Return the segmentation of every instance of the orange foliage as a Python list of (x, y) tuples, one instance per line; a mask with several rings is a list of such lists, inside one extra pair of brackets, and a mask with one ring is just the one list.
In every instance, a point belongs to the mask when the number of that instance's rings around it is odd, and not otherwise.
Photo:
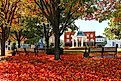
[(116, 21), (121, 21), (121, 17), (117, 17), (119, 18), (114, 18), (111, 20)]
[(120, 62), (121, 64), (121, 59), (119, 58), (84, 58), (83, 59), (82, 54), (69, 54), (61, 55), (61, 60), (54, 60), (54, 55), (38, 54), (40, 55), (36, 56), (32, 53), (28, 55), (30, 56), (26, 56), (22, 54), (19, 55), (21, 56), (12, 56), (8, 58), (8, 61), (6, 61), (0, 62), (0, 79), (15, 81), (55, 81), (53, 80), (58, 81), (120, 81), (121, 79), (121, 71), (120, 69), (121, 67)]

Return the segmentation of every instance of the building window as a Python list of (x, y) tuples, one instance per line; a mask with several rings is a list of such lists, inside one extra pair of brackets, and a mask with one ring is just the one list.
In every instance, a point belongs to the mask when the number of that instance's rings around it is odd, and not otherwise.
[(69, 38), (69, 35), (67, 35), (67, 38)]
[(115, 42), (112, 42), (112, 46), (116, 45), (115, 44)]
[(87, 37), (89, 37), (89, 34), (86, 34)]
[(103, 42), (103, 39), (102, 40)]
[(91, 34), (90, 37), (93, 37), (93, 34)]

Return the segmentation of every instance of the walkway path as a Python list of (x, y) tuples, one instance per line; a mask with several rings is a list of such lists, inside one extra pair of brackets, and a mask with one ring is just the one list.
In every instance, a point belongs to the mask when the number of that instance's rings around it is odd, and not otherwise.
[(13, 51), (9, 50), (5, 50), (5, 56), (1, 56), (1, 49), (0, 52), (0, 61), (1, 59), (1, 58), (9, 56), (12, 56), (11, 52)]
[[(11, 52), (13, 51), (9, 50), (5, 50), (5, 56), (11, 56)], [(0, 51), (0, 56), (1, 54), (1, 49)]]

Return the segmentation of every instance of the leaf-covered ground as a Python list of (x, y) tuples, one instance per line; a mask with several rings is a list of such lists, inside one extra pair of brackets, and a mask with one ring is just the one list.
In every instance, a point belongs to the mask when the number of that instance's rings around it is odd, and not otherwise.
[(0, 62), (0, 79), (4, 81), (4, 80), (17, 81), (121, 81), (121, 58), (82, 58), (82, 55), (80, 54), (71, 54), (61, 55), (61, 60), (57, 61), (54, 60), (54, 56), (53, 55), (39, 54), (38, 56), (32, 55), (27, 56), (23, 55), (17, 56), (11, 56), (5, 61)]

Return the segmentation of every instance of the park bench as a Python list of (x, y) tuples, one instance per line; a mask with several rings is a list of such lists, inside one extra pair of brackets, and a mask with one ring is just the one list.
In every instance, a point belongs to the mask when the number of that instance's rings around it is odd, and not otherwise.
[(106, 53), (110, 54), (109, 55), (113, 54), (115, 58), (117, 55), (117, 50), (118, 46), (114, 47), (102, 47), (102, 56)]
[(101, 53), (101, 55), (102, 57), (107, 54), (112, 55), (114, 55), (115, 58), (117, 55), (117, 51), (118, 45), (116, 43), (116, 47), (101, 47), (91, 48), (87, 48), (84, 50), (89, 52), (86, 52), (90, 54), (91, 53)]

